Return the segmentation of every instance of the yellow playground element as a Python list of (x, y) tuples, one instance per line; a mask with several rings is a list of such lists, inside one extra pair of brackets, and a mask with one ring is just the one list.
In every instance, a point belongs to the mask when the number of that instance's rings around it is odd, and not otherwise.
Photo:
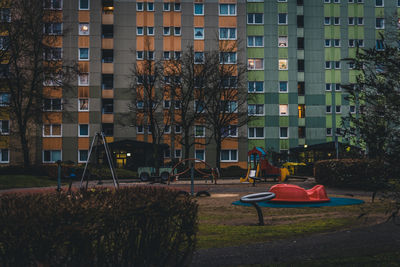
[(297, 166), (306, 166), (306, 164), (304, 163), (288, 162), (287, 162), (283, 164), (283, 167), (287, 168), (289, 171), (290, 175), (294, 175), (295, 174), (295, 170)]

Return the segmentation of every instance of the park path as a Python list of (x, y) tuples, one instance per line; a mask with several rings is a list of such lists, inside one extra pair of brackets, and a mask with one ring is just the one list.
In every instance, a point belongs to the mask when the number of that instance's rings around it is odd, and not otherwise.
[(396, 225), (392, 222), (383, 223), (383, 224), (337, 232), (316, 234), (310, 236), (242, 246), (236, 247), (232, 247), (205, 249), (196, 251), (191, 265), (192, 267), (203, 266), (211, 267), (216, 266), (232, 266), (261, 264), (265, 265), (270, 264), (281, 264), (285, 262), (292, 263), (325, 258), (351, 257), (360, 256), (366, 256), (379, 253), (399, 251), (400, 247), (400, 225)]

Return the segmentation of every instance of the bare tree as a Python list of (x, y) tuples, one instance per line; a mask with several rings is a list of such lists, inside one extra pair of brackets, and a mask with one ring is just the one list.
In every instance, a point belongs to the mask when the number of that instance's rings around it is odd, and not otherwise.
[[(7, 87), (10, 96), (9, 107), (10, 118), (14, 125), (15, 133), (18, 137), (23, 155), (24, 167), (30, 166), (31, 141), (29, 136), (36, 125), (40, 125), (45, 114), (44, 106), (49, 104), (45, 97), (53, 90), (65, 90), (70, 87), (69, 83), (73, 77), (76, 77), (76, 67), (73, 63), (67, 66), (66, 62), (61, 62), (62, 54), (60, 43), (60, 37), (62, 33), (61, 20), (62, 16), (56, 12), (47, 9), (52, 8), (62, 8), (54, 5), (61, 5), (61, 1), (25, 0), (17, 0), (13, 1), (2, 1), (0, 5), (2, 15), (1, 26), (3, 31), (9, 35), (3, 37), (3, 45), (0, 55), (0, 61), (5, 64), (1, 65), (1, 81)], [(61, 99), (57, 103), (61, 104)]]

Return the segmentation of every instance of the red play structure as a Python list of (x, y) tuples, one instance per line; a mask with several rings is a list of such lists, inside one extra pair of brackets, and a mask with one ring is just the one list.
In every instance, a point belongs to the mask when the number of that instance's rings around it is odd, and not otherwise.
[(306, 190), (298, 186), (290, 184), (279, 184), (271, 187), (269, 191), (275, 193), (275, 198), (271, 199), (270, 202), (329, 202), (330, 200), (327, 195), (326, 191), (323, 185), (315, 185), (312, 189)]

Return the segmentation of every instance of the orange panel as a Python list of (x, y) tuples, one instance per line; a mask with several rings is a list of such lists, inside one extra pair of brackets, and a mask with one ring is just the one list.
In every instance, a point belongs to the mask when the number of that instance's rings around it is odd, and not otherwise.
[[(221, 162), (221, 168), (226, 168), (232, 166), (238, 166), (245, 170), (247, 169), (247, 162), (242, 161), (240, 162)], [(245, 173), (242, 174), (245, 175)]]
[(110, 25), (114, 24), (114, 14), (112, 13), (102, 13), (102, 24), (105, 24)]
[(226, 138), (226, 139), (222, 141), (222, 149), (237, 149), (238, 147), (238, 140), (235, 138)]
[(114, 72), (114, 64), (112, 63), (102, 63), (102, 73), (107, 74), (113, 74)]
[(82, 98), (86, 98), (89, 97), (89, 87), (87, 86), (79, 86), (78, 89), (78, 97)]
[(219, 49), (222, 51), (237, 51), (237, 41), (233, 40), (225, 40), (223, 41), (219, 41)]
[(62, 138), (60, 137), (53, 137), (51, 138), (43, 138), (43, 140), (42, 144), (43, 150), (61, 150), (62, 148)]
[(102, 48), (105, 49), (112, 49), (114, 48), (113, 44), (114, 46), (114, 39), (112, 38), (104, 38), (106, 39), (102, 39)]
[(62, 11), (50, 10), (46, 10), (44, 13), (43, 17), (43, 21), (46, 22), (62, 22), (63, 18), (63, 14)]
[(79, 62), (78, 63), (78, 68), (80, 72), (84, 73), (88, 73), (89, 71), (89, 62), (87, 61), (81, 61)]
[(163, 39), (163, 50), (166, 51), (173, 51), (173, 36), (165, 36)]
[(0, 136), (0, 148), (9, 148), (9, 136)]
[(143, 13), (148, 13), (144, 15), (146, 26), (154, 26), (154, 12), (145, 12)]
[(107, 98), (109, 99), (114, 97), (114, 93), (113, 95), (114, 90), (102, 90), (102, 98)]
[(204, 16), (194, 16), (194, 27), (204, 27)]
[(173, 26), (172, 21), (173, 21), (172, 17), (173, 18), (172, 12), (164, 12), (163, 15), (163, 25), (164, 27)]
[(49, 112), (45, 112), (47, 113), (43, 114), (43, 121), (44, 123), (61, 124), (62, 122), (62, 113), (60, 112), (55, 112), (51, 113)]
[(90, 21), (90, 11), (79, 11), (78, 14), (78, 21), (81, 22), (85, 22), (89, 23)]
[(81, 150), (88, 149), (89, 149), (89, 137), (78, 137), (78, 149), (83, 149)]
[(53, 47), (57, 47), (61, 48), (63, 45), (63, 40), (62, 36), (45, 36), (43, 42), (44, 43), (49, 46)]
[(202, 40), (194, 40), (194, 50), (197, 51), (204, 51), (204, 41)]
[(106, 137), (106, 139), (107, 143), (111, 143), (114, 142), (114, 137), (111, 137), (110, 136)]
[(173, 51), (182, 51), (181, 44), (181, 39), (182, 39), (179, 35), (179, 37), (177, 36), (173, 38)]
[(113, 123), (114, 121), (114, 115), (112, 114), (102, 114), (102, 122), (105, 123)]
[(88, 124), (89, 122), (89, 112), (79, 112), (78, 115), (78, 123), (83, 124)]
[(83, 48), (89, 48), (90, 44), (90, 41), (89, 36), (79, 36), (78, 39), (78, 47)]
[(62, 88), (60, 87), (44, 87), (43, 89), (43, 93), (46, 98), (62, 98)]
[(220, 16), (219, 19), (219, 27), (229, 27), (236, 28), (237, 26), (237, 18), (234, 16)]
[(144, 12), (136, 12), (136, 25), (139, 26), (145, 26), (145, 19)]
[(195, 148), (198, 149), (205, 149), (204, 144), (205, 146), (206, 141), (205, 139), (207, 138), (195, 138), (195, 142), (198, 144), (195, 144)]
[(137, 39), (136, 43), (137, 51), (153, 51), (154, 49), (154, 37), (146, 36), (138, 36)]
[(136, 140), (140, 141), (144, 141), (144, 135), (143, 134), (139, 134), (136, 136)]
[(219, 0), (220, 3), (236, 3), (236, 0)]
[(174, 12), (173, 15), (173, 26), (175, 26), (180, 27), (181, 25), (181, 12)]

